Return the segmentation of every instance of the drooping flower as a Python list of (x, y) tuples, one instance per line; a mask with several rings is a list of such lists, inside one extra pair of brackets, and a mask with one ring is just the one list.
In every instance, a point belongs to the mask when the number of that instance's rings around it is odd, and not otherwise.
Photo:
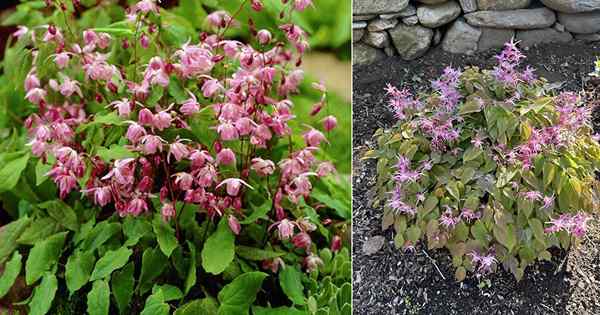
[(255, 171), (259, 176), (267, 176), (273, 174), (275, 167), (274, 163), (270, 160), (265, 160), (261, 158), (253, 158), (252, 160), (251, 169)]
[(235, 165), (236, 161), (235, 153), (230, 149), (226, 148), (217, 153), (216, 160), (217, 164), (222, 165)]
[(243, 185), (251, 189), (253, 189), (254, 188), (244, 181), (238, 178), (227, 178), (215, 187), (218, 188), (224, 185), (226, 185), (226, 190), (229, 195), (233, 197), (237, 196), (242, 185)]
[(479, 274), (486, 274), (491, 272), (493, 267), (497, 262), (494, 256), (493, 251), (485, 255), (481, 255), (475, 251), (473, 251), (467, 254), (467, 255), (471, 256), (471, 259), (474, 266), (477, 266), (477, 270)]
[(175, 216), (176, 212), (174, 207), (172, 203), (168, 202), (166, 203), (164, 203), (161, 210), (161, 213), (163, 220), (168, 222), (169, 220)]
[(278, 234), (278, 238), (281, 240), (287, 240), (291, 238), (293, 236), (294, 232), (295, 223), (285, 218), (277, 222), (268, 227), (269, 232), (273, 227), (277, 227)]
[(231, 215), (229, 215), (228, 220), (228, 224), (231, 230), (235, 235), (239, 235), (239, 234), (241, 230), (241, 225), (235, 216)]

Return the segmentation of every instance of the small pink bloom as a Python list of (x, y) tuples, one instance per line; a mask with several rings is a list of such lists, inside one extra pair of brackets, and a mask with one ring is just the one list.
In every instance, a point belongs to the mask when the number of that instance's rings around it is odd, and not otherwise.
[(294, 226), (295, 226), (294, 222), (284, 218), (285, 219), (280, 220), (280, 221), (273, 224), (269, 227), (270, 231), (272, 227), (277, 226), (278, 232), (278, 238), (281, 240), (285, 240), (289, 239), (293, 236), (294, 232)]
[(109, 186), (104, 186), (102, 187), (97, 187), (92, 189), (94, 194), (94, 202), (98, 205), (102, 207), (106, 205), (111, 201), (112, 197), (112, 195), (111, 190)]
[(244, 136), (248, 135), (253, 131), (255, 124), (253, 120), (248, 117), (242, 117), (235, 122), (235, 126), (237, 129), (240, 136)]
[(159, 9), (154, 0), (142, 0), (135, 4), (134, 10), (135, 12), (140, 11), (143, 13), (154, 12), (158, 14), (159, 13)]
[(63, 82), (60, 86), (60, 93), (66, 97), (70, 97), (72, 94), (76, 93), (81, 97), (83, 97), (81, 90), (79, 86), (79, 82), (71, 79), (67, 77), (65, 77)]
[(30, 102), (34, 104), (39, 105), (40, 104), (43, 99), (44, 101), (47, 94), (47, 93), (44, 89), (38, 88), (33, 88), (26, 94), (25, 98)]
[(231, 149), (227, 148), (222, 150), (217, 154), (216, 159), (218, 165), (235, 165), (236, 161), (236, 157), (234, 152)]
[(335, 172), (336, 170), (334, 166), (331, 162), (323, 162), (318, 165), (316, 173), (317, 173), (319, 177), (322, 177), (327, 176)]
[(18, 28), (12, 35), (18, 39), (19, 39), (26, 34), (30, 30), (25, 26), (20, 25), (16, 27)]
[(306, 249), (304, 250), (309, 251), (312, 243), (311, 238), (307, 233), (303, 232), (297, 234), (292, 238), (292, 242), (296, 247)]
[(33, 71), (28, 73), (25, 79), (25, 91), (28, 92), (32, 90), (32, 89), (39, 88), (40, 86), (40, 82), (35, 72), (34, 73)]
[(308, 6), (312, 5), (312, 0), (294, 0), (294, 8), (298, 11), (304, 11)]
[(223, 141), (234, 140), (238, 139), (239, 138), (239, 134), (237, 129), (231, 122), (227, 121), (224, 122), (223, 122), (217, 127), (217, 131)]
[(259, 0), (251, 0), (251, 5), (252, 9), (258, 12), (262, 10), (263, 6), (262, 2)]
[(220, 84), (218, 80), (214, 79), (210, 79), (210, 80), (205, 81), (202, 87), (203, 95), (206, 99), (207, 98), (213, 97), (216, 92), (222, 90), (223, 88), (224, 87)]
[(253, 158), (252, 161), (251, 169), (252, 169), (260, 176), (266, 176), (271, 175), (275, 171), (275, 167), (274, 163), (270, 160), (265, 160), (261, 158)]
[(239, 222), (235, 216), (231, 215), (229, 215), (228, 220), (228, 224), (231, 230), (235, 235), (239, 235), (239, 234), (241, 230), (241, 226)]
[(192, 169), (197, 169), (203, 167), (207, 161), (211, 163), (213, 162), (213, 157), (205, 150), (195, 150), (191, 152), (189, 156), (189, 160), (191, 160), (192, 165)]
[(153, 126), (154, 124), (154, 116), (150, 110), (146, 108), (144, 108), (138, 112), (138, 122), (142, 125)]
[(244, 181), (238, 178), (229, 178), (224, 180), (219, 184), (218, 184), (216, 188), (218, 188), (224, 185), (226, 185), (226, 190), (229, 195), (233, 197), (237, 196), (242, 185), (242, 184), (246, 186), (251, 189), (253, 189), (251, 186)]
[(336, 235), (335, 235), (332, 240), (331, 247), (331, 251), (335, 253), (339, 251), (342, 247), (342, 240), (340, 236)]
[(325, 131), (330, 131), (336, 127), (337, 125), (337, 118), (331, 115), (326, 117), (325, 118), (323, 121), (323, 127)]
[(167, 202), (167, 203), (164, 204), (161, 210), (161, 214), (164, 221), (168, 222), (170, 219), (174, 217), (176, 213), (175, 208), (172, 203)]
[(167, 157), (167, 161), (170, 162), (169, 158), (172, 154), (175, 159), (175, 160), (179, 162), (183, 159), (188, 157), (190, 153), (188, 147), (184, 144), (178, 141), (173, 143), (171, 143), (169, 149), (169, 153)]
[(150, 40), (148, 36), (146, 34), (142, 34), (140, 38), (140, 44), (142, 48), (146, 49), (148, 48), (150, 44)]
[(193, 184), (194, 179), (192, 175), (188, 173), (182, 172), (172, 175), (176, 178), (174, 182), (181, 190), (186, 191), (191, 189)]
[(207, 21), (213, 26), (219, 28), (224, 28), (227, 24), (231, 22), (232, 19), (230, 15), (225, 11), (215, 11), (207, 16)]
[(162, 151), (162, 140), (159, 136), (153, 135), (145, 135), (147, 136), (143, 136), (140, 140), (140, 150), (145, 154), (154, 154), (160, 151)]
[(166, 111), (161, 111), (154, 115), (153, 122), (154, 127), (161, 131), (170, 127), (171, 126), (172, 118), (170, 114), (165, 110)]
[(125, 98), (123, 98), (123, 99), (111, 102), (108, 106), (114, 106), (117, 110), (120, 117), (127, 117), (130, 115), (131, 111), (131, 104), (129, 100)]
[(141, 198), (138, 197), (131, 200), (127, 205), (125, 211), (125, 215), (130, 214), (136, 216), (148, 210), (148, 206), (145, 200)]
[(310, 272), (317, 270), (319, 267), (325, 265), (320, 257), (316, 255), (311, 253), (310, 255), (304, 258), (304, 262), (303, 263), (309, 273)]
[(326, 140), (325, 136), (319, 131), (313, 128), (310, 129), (310, 130), (304, 133), (304, 139), (307, 146), (314, 147), (318, 147), (323, 140)]
[(258, 32), (256, 36), (260, 44), (265, 45), (269, 43), (272, 39), (272, 34), (267, 30), (263, 29), (259, 31)]
[(181, 113), (182, 113), (187, 116), (190, 116), (196, 113), (200, 110), (200, 107), (196, 97), (193, 93), (189, 92), (187, 93), (189, 93), (191, 97), (185, 101), (183, 103), (180, 108)]
[(60, 53), (56, 54), (54, 60), (58, 68), (61, 69), (65, 68), (70, 60), (69, 53), (65, 52)]

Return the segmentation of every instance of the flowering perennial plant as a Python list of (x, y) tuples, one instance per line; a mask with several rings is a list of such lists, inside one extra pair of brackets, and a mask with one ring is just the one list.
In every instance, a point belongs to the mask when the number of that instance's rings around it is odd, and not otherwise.
[[(247, 24), (252, 36), (248, 41), (227, 38), (228, 32), (245, 24), (236, 17), (243, 10), (263, 11), (265, 4), (261, 0), (243, 1), (237, 13), (216, 10), (206, 17), (206, 31), (184, 40), (171, 29), (172, 15), (153, 0), (141, 0), (126, 10), (126, 19), (105, 28), (76, 29), (67, 18), (73, 8), (60, 1), (45, 1), (64, 15), (62, 22), (29, 28), (22, 25), (14, 35), (20, 45), (29, 46), (31, 66), (23, 81), (24, 97), (36, 110), (24, 121), (31, 155), (37, 157), (37, 183), (50, 179), (56, 185), (58, 198), (34, 206), (42, 212), (11, 223), (15, 237), (36, 232), (40, 238), (18, 243), (35, 244), (26, 261), (26, 284), (32, 285), (42, 278), (30, 304), (31, 311), (44, 315), (53, 304), (43, 302), (48, 285), (56, 291), (56, 267), (64, 245), (70, 254), (65, 267), (66, 285), (71, 295), (87, 286), (87, 311), (94, 314), (123, 313), (136, 307), (131, 298), (147, 297), (144, 311), (161, 309), (157, 314), (169, 314), (169, 300), (184, 300), (195, 286), (205, 298), (187, 303), (180, 308), (202, 307), (208, 313), (229, 314), (255, 312), (277, 304), (282, 312), (318, 313), (326, 310), (349, 313), (349, 254), (342, 241), (349, 217), (349, 190), (336, 180), (334, 166), (321, 151), (328, 145), (327, 137), (336, 133), (337, 121), (327, 106), (327, 88), (319, 82), (312, 87), (323, 95), (310, 114), (321, 119), (318, 126), (298, 123), (291, 95), (300, 93), (304, 74), (299, 67), (308, 48), (308, 34), (291, 20), (291, 13), (312, 9), (311, 0), (282, 1), (275, 6), (281, 8), (281, 24), (278, 30), (258, 29), (251, 19)], [(271, 299), (277, 294), (257, 295), (266, 277), (273, 277), (291, 303)], [(231, 297), (240, 287), (249, 288), (243, 303)], [(44, 251), (50, 256), (38, 263), (35, 253)], [(16, 247), (0, 254), (1, 264)], [(204, 283), (199, 277), (211, 277), (215, 283)], [(22, 263), (17, 251), (11, 261)], [(322, 298), (321, 291), (326, 289), (329, 298)], [(109, 303), (112, 290), (116, 304)], [(134, 274), (139, 276), (134, 292)], [(179, 276), (167, 276), (165, 270)]]
[(423, 239), (429, 248), (446, 248), (450, 251), (458, 280), (462, 281), (470, 270), (479, 276), (492, 272), (501, 266), (521, 280), (527, 266), (540, 259), (551, 259), (550, 247), (570, 248), (585, 234), (591, 212), (597, 211), (597, 184), (594, 173), (599, 167), (600, 149), (590, 125), (590, 110), (575, 93), (565, 92), (555, 95), (547, 89), (544, 80), (536, 78), (533, 68), (520, 66), (525, 57), (511, 41), (497, 57), (498, 65), (489, 71), (471, 67), (461, 71), (447, 67), (440, 78), (432, 83), (433, 92), (416, 97), (409, 91), (388, 85), (389, 106), (399, 121), (392, 129), (377, 131), (378, 147), (366, 154), (366, 158), (376, 158), (378, 175), (376, 204), (384, 207), (383, 229), (394, 226), (396, 247), (410, 250)]

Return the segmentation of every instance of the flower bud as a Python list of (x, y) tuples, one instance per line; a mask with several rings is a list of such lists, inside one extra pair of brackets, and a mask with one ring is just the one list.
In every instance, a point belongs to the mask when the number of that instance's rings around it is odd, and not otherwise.
[(260, 44), (265, 45), (269, 43), (272, 39), (272, 34), (267, 30), (263, 29), (259, 31), (258, 32), (256, 36)]
[(325, 131), (330, 131), (336, 127), (337, 125), (337, 119), (333, 116), (332, 115), (325, 117), (325, 119), (323, 121), (323, 127)]
[(340, 236), (336, 235), (335, 235), (332, 240), (331, 247), (331, 251), (335, 253), (337, 252), (341, 249), (342, 245), (342, 240)]
[(236, 163), (236, 159), (235, 154), (231, 149), (227, 148), (222, 150), (217, 154), (216, 160), (218, 165), (231, 165)]
[(239, 222), (235, 216), (231, 215), (229, 215), (228, 220), (228, 224), (231, 230), (235, 235), (239, 235), (241, 228), (241, 226)]

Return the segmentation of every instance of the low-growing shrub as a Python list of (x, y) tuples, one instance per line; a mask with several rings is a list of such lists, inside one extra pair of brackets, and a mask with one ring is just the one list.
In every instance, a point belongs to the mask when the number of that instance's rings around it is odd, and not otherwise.
[(600, 162), (600, 148), (590, 126), (590, 110), (575, 93), (565, 92), (555, 95), (549, 90), (543, 79), (537, 79), (532, 68), (520, 69), (524, 57), (514, 43), (507, 43), (504, 50), (497, 56), (498, 64), (491, 70), (481, 70), (476, 67), (469, 67), (461, 71), (448, 67), (437, 81), (432, 82), (433, 91), (415, 96), (408, 90), (388, 86), (389, 106), (399, 121), (391, 129), (376, 131), (377, 148), (367, 153), (366, 158), (377, 158), (377, 193), (373, 204), (384, 207), (383, 228), (395, 227), (395, 246), (410, 251), (420, 241), (426, 241), (428, 248), (444, 248), (450, 251), (457, 281), (462, 281), (469, 271), (482, 275), (494, 271), (500, 264), (518, 279), (522, 278), (527, 267), (537, 260), (551, 260), (550, 247), (569, 249), (585, 234), (590, 213), (597, 210), (597, 185), (595, 174)]
[[(102, 28), (80, 29), (70, 21), (80, 2), (46, 1), (52, 12), (51, 24), (30, 28), (22, 27), (14, 34), (18, 39), (13, 49), (22, 54), (22, 64), (10, 70), (23, 84), (21, 93), (31, 103), (22, 111), (34, 111), (23, 123), (26, 134), (15, 129), (0, 154), (0, 194), (4, 209), (16, 219), (0, 229), (0, 264), (5, 264), (0, 279), (0, 299), (17, 283), (33, 290), (30, 297), (15, 305), (27, 305), (28, 314), (65, 313), (114, 314), (119, 313), (174, 314), (350, 314), (350, 256), (347, 248), (350, 213), (350, 185), (336, 175), (335, 168), (320, 148), (327, 145), (327, 136), (336, 136), (336, 117), (330, 114), (325, 86), (316, 82), (313, 86), (323, 96), (311, 114), (321, 119), (318, 127), (296, 122), (291, 95), (299, 92), (304, 73), (298, 68), (308, 47), (306, 34), (299, 26), (289, 22), (291, 13), (298, 14), (311, 6), (311, 0), (281, 1), (281, 38), (249, 21), (247, 26), (252, 37), (249, 43), (224, 37), (229, 29), (243, 27), (237, 15), (218, 10), (207, 15), (205, 23), (210, 32), (199, 33), (198, 38), (182, 38), (177, 25), (182, 22), (152, 0), (142, 0), (128, 8), (126, 19)], [(243, 1), (236, 12), (264, 10), (262, 0)]]

